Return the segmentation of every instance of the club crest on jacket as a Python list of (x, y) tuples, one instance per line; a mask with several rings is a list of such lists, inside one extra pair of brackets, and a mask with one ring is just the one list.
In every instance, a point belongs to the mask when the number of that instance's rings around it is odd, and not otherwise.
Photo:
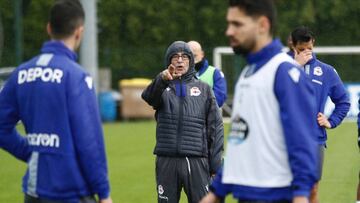
[(190, 96), (199, 96), (201, 93), (200, 89), (197, 87), (192, 87), (190, 90)]

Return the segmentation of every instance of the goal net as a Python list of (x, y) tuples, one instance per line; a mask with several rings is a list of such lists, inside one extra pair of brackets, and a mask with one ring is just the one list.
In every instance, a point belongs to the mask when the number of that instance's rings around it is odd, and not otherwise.
[[(340, 76), (349, 94), (351, 105), (350, 110), (348, 114), (348, 118), (356, 118), (359, 111), (358, 102), (360, 95), (360, 46), (321, 46), (313, 48), (317, 58), (322, 61), (333, 66)], [(242, 69), (246, 64), (245, 60), (242, 57), (235, 55), (231, 47), (216, 47), (213, 51), (213, 62), (214, 66), (220, 68), (224, 73), (227, 81), (228, 91), (228, 99), (223, 108), (224, 116), (230, 116), (234, 89), (235, 84)], [(325, 114), (330, 115), (335, 106), (328, 97), (328, 99), (325, 108)], [(288, 51), (288, 48), (284, 47), (283, 51)]]

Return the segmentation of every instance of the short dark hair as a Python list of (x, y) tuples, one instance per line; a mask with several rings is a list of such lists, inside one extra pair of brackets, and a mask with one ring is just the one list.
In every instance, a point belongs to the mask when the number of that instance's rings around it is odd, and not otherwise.
[(50, 11), (49, 20), (51, 31), (52, 36), (57, 39), (61, 39), (66, 38), (70, 36), (74, 33), (75, 29), (84, 24), (85, 17), (85, 13), (81, 4), (78, 0), (57, 0), (52, 7)]
[(295, 46), (299, 43), (308, 42), (315, 39), (315, 35), (314, 34), (308, 27), (304, 26), (299, 26), (292, 31), (291, 35), (293, 46)]
[(229, 6), (232, 7), (237, 7), (242, 10), (248, 15), (254, 17), (258, 17), (262, 15), (266, 16), (269, 20), (270, 24), (270, 34), (274, 34), (276, 26), (276, 9), (273, 0), (229, 0)]

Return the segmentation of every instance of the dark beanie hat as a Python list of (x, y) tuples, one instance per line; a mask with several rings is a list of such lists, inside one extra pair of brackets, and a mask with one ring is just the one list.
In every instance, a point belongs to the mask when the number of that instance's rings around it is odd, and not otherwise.
[(189, 56), (190, 61), (189, 62), (189, 69), (193, 69), (194, 67), (194, 57), (190, 48), (186, 42), (182, 41), (176, 41), (172, 43), (168, 48), (165, 55), (165, 67), (169, 66), (170, 65), (172, 56), (180, 52)]

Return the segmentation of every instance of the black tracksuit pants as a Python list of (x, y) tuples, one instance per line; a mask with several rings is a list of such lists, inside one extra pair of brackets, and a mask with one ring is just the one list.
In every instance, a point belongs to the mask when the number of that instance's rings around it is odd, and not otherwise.
[[(33, 197), (26, 194), (25, 193), (25, 198), (24, 202), (27, 203), (71, 203), (74, 201), (70, 201), (52, 200), (48, 200), (46, 199)], [(95, 203), (97, 202), (94, 197), (84, 197), (79, 200), (79, 203)]]
[(195, 157), (174, 157), (156, 156), (156, 178), (158, 198), (158, 203), (179, 203), (182, 188), (183, 188), (188, 198), (188, 203), (198, 203), (208, 192), (208, 188), (210, 183), (209, 164), (207, 158)]

